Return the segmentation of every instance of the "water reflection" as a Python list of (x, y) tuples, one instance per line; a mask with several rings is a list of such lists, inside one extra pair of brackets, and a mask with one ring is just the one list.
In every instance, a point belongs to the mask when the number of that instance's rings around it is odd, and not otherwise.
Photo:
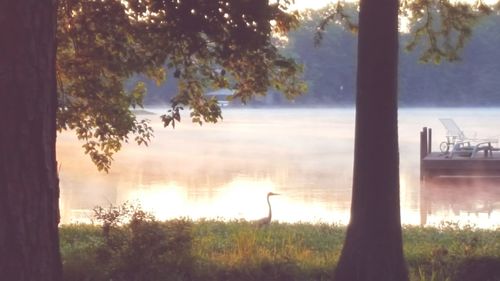
[[(308, 222), (348, 223), (351, 194), (354, 127), (354, 109), (229, 109), (224, 111), (224, 121), (219, 124), (205, 124), (201, 126), (184, 121), (176, 130), (164, 129), (157, 116), (146, 116), (152, 119), (156, 137), (148, 148), (126, 145), (116, 157), (109, 174), (99, 173), (82, 152), (81, 145), (69, 131), (58, 135), (58, 161), (61, 166), (61, 211), (63, 223), (90, 221), (91, 209), (97, 205), (119, 204), (126, 201), (137, 202), (161, 219), (178, 217), (235, 219), (256, 219), (267, 215), (266, 193), (272, 191), (283, 194), (272, 198), (273, 219), (288, 222), (307, 221)], [(426, 210), (426, 224), (435, 224), (444, 219), (472, 219), (463, 212), (458, 216), (449, 216), (446, 210), (452, 210), (451, 205), (443, 202), (454, 197), (437, 195), (443, 192), (431, 187), (421, 191), (419, 176), (418, 134), (422, 126), (434, 127), (434, 140), (438, 143), (445, 133), (440, 127), (438, 117), (452, 117), (465, 128), (472, 127), (481, 134), (482, 124), (500, 121), (500, 110), (479, 114), (472, 110), (409, 109), (400, 111), (399, 121), (401, 181), (401, 212), (403, 224), (421, 224), (421, 203)], [(487, 220), (476, 225), (498, 225), (498, 210), (494, 209)], [(490, 192), (489, 197), (496, 203), (500, 202), (500, 194)], [(453, 192), (470, 194), (470, 190), (458, 189)]]
[[(137, 199), (147, 209), (154, 211), (157, 216), (162, 219), (184, 216), (188, 213), (191, 218), (217, 218), (229, 220), (236, 219), (254, 220), (266, 216), (268, 211), (266, 197), (267, 191), (272, 190), (283, 194), (271, 199), (274, 219), (291, 222), (302, 221), (319, 221), (327, 212), (331, 213), (331, 217), (335, 217), (334, 204), (330, 204), (312, 196), (308, 198), (302, 198), (291, 190), (278, 187), (270, 178), (253, 178), (242, 176), (236, 176), (233, 180), (219, 187), (215, 187), (212, 196), (204, 196), (199, 194), (199, 190), (195, 193), (189, 193), (188, 188), (177, 186), (172, 184), (151, 186), (136, 189), (129, 193), (129, 200)], [(319, 204), (312, 204), (315, 200)]]
[(437, 178), (430, 181), (426, 181), (421, 188), (421, 224), (437, 224), (443, 220), (456, 223), (463, 226), (468, 224), (483, 228), (491, 228), (497, 226), (500, 221), (500, 191), (498, 188), (500, 185), (500, 178)]

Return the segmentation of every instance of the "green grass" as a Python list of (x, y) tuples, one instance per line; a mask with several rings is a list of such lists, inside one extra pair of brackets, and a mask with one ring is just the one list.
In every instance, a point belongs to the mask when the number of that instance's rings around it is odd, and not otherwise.
[[(225, 222), (205, 220), (199, 221), (179, 220), (160, 222), (148, 219), (140, 219), (128, 225), (113, 227), (106, 237), (99, 226), (83, 225), (69, 225), (60, 227), (60, 240), (65, 280), (252, 280), (330, 280), (339, 257), (345, 233), (345, 226), (300, 223), (296, 224), (274, 223), (265, 228), (258, 229), (248, 222), (240, 221)], [(491, 271), (500, 266), (500, 231), (462, 228), (450, 224), (439, 228), (404, 226), (404, 248), (411, 279), (416, 281), (433, 280), (457, 280), (473, 271)], [(500, 279), (498, 270), (490, 274), (496, 275)]]

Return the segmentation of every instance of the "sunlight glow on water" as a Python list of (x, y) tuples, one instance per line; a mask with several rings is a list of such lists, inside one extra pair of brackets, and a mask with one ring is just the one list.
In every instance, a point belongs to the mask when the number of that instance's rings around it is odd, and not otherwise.
[[(354, 127), (354, 109), (235, 109), (229, 108), (224, 110), (224, 121), (216, 124), (195, 125), (185, 119), (175, 130), (162, 128), (158, 116), (145, 116), (153, 121), (155, 138), (149, 147), (139, 147), (133, 144), (126, 145), (116, 156), (110, 174), (99, 173), (81, 149), (81, 145), (69, 131), (58, 135), (58, 162), (61, 166), (61, 213), (63, 223), (90, 221), (91, 209), (97, 205), (120, 204), (126, 201), (139, 203), (160, 219), (181, 217), (255, 220), (267, 215), (266, 193), (271, 191), (283, 194), (271, 197), (273, 219), (285, 222), (307, 221), (348, 224), (351, 192)], [(487, 124), (500, 124), (500, 111), (493, 109), (402, 109), (399, 116), (401, 190), (401, 215), (403, 224), (422, 224), (438, 225), (442, 220), (473, 224), (480, 227), (492, 227), (500, 225), (500, 185), (494, 183), (484, 186), (453, 188), (436, 186), (421, 188), (419, 180), (419, 132), (423, 126), (433, 127), (434, 150), (446, 134), (437, 118), (452, 117), (466, 131), (470, 130), (479, 136), (500, 135), (500, 129), (493, 131), (497, 127)]]

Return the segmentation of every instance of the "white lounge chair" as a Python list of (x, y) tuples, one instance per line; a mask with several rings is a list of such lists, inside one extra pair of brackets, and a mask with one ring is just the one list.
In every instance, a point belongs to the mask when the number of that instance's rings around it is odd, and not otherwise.
[(464, 132), (458, 126), (453, 119), (449, 118), (439, 118), (440, 121), (447, 130), (446, 137), (446, 141), (443, 141), (440, 145), (440, 150), (445, 153), (450, 152), (451, 147), (451, 157), (454, 154), (462, 155), (460, 154), (468, 155), (473, 158), (476, 152), (483, 150), (489, 152), (499, 149), (494, 149), (492, 144), (499, 144), (499, 137), (480, 138), (474, 137), (470, 137), (466, 136)]
[(500, 149), (493, 147), (490, 142), (483, 142), (473, 145), (469, 142), (457, 142), (453, 145), (452, 149), (447, 156), (448, 157), (452, 158), (453, 156), (457, 156), (473, 158), (478, 157), (478, 153), (482, 151), (485, 158), (486, 157), (492, 157), (494, 151), (499, 151)]

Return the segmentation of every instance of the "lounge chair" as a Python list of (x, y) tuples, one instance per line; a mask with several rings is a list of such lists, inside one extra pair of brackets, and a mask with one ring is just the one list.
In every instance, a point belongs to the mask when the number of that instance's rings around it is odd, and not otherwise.
[(493, 157), (493, 151), (500, 151), (500, 149), (492, 146), (490, 142), (483, 142), (473, 145), (469, 142), (458, 142), (454, 144), (452, 149), (448, 156), (448, 157), (452, 158), (453, 156), (457, 156), (474, 158), (478, 156), (479, 152), (483, 152), (484, 157)]
[(445, 153), (450, 152), (450, 148), (455, 151), (474, 151), (474, 147), (476, 146), (482, 150), (488, 151), (497, 150), (492, 147), (492, 144), (499, 144), (499, 138), (495, 137), (485, 138), (467, 137), (464, 133), (455, 122), (452, 118), (441, 118), (439, 119), (447, 131), (446, 136), (447, 140), (442, 142), (440, 145), (440, 150)]

